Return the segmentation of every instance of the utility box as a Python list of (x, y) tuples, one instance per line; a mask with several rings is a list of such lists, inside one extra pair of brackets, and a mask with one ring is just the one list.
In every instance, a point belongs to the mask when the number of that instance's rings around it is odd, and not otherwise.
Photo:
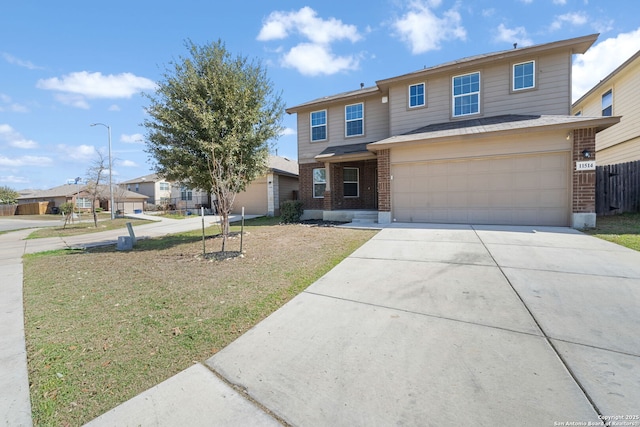
[(119, 235), (116, 249), (120, 251), (129, 251), (133, 249), (133, 239), (129, 236), (120, 236)]

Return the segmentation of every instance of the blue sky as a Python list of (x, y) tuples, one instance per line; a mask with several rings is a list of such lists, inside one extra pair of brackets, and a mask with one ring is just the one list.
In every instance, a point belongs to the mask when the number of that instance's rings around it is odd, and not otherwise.
[[(106, 154), (108, 145), (107, 128), (89, 124), (99, 122), (111, 126), (114, 183), (151, 173), (152, 167), (145, 149), (143, 123), (147, 101), (140, 93), (152, 93), (167, 63), (186, 54), (185, 39), (200, 45), (222, 39), (230, 52), (261, 60), (277, 90), (281, 91), (287, 107), (324, 96), (374, 85), (376, 81), (467, 56), (509, 49), (516, 42), (523, 46), (600, 33), (597, 43), (588, 53), (574, 58), (574, 100), (640, 49), (640, 7), (636, 0), (506, 0), (500, 1), (398, 0), (321, 2), (247, 0), (240, 2), (138, 0), (101, 2), (13, 0), (0, 4), (0, 184), (17, 189), (44, 189), (63, 184), (70, 178), (84, 177), (97, 148)], [(277, 142), (278, 154), (297, 159), (295, 116), (284, 116), (285, 132)]]

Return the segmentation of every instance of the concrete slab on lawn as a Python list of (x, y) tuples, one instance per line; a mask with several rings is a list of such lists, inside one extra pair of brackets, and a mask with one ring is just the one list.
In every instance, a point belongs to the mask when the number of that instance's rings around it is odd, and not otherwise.
[[(428, 315), (475, 323), (533, 334), (541, 335), (540, 331), (528, 312), (497, 266), (470, 265), (434, 262), (425, 262), (373, 259), (362, 259), (349, 257), (309, 287), (308, 292), (350, 300)], [(362, 280), (362, 271), (366, 271), (368, 280)]]
[(228, 426), (280, 426), (280, 423), (242, 396), (203, 365), (197, 364), (139, 395), (86, 424), (90, 427), (117, 426), (155, 426), (160, 427), (187, 426), (191, 427)]
[(210, 359), (206, 363), (233, 383), (245, 388), (249, 395), (293, 425), (328, 425), (337, 426), (370, 425), (553, 425), (554, 421), (576, 420), (598, 422), (598, 416), (546, 340), (541, 337), (350, 301), (303, 293)]

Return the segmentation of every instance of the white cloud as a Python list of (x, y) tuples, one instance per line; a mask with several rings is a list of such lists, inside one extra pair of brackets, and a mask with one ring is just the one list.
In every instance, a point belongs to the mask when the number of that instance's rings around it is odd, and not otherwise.
[(120, 137), (120, 141), (126, 143), (131, 143), (135, 144), (144, 143), (144, 137), (142, 134), (136, 133), (134, 134), (128, 135), (123, 133)]
[(466, 40), (466, 30), (461, 24), (462, 18), (455, 8), (450, 9), (444, 12), (440, 18), (431, 10), (440, 5), (440, 1), (429, 1), (415, 0), (410, 3), (408, 12), (398, 19), (392, 24), (396, 36), (409, 46), (413, 54), (419, 54), (434, 50), (440, 49), (442, 42), (455, 39)]
[(0, 166), (14, 167), (31, 166), (48, 166), (53, 163), (52, 159), (44, 156), (22, 156), (14, 158), (10, 158), (2, 155), (0, 155)]
[(357, 58), (353, 56), (340, 56), (333, 54), (331, 50), (326, 46), (308, 43), (301, 43), (293, 48), (282, 57), (282, 65), (286, 67), (297, 69), (301, 74), (305, 75), (314, 76), (322, 74), (329, 75), (348, 70), (353, 70), (358, 68), (359, 62)]
[(553, 3), (559, 5), (566, 5), (567, 1), (568, 0), (553, 0)]
[(42, 67), (39, 67), (33, 64), (32, 62), (23, 60), (16, 57), (10, 54), (3, 52), (2, 57), (9, 63), (13, 65), (17, 65), (31, 70), (42, 69)]
[(554, 31), (561, 29), (566, 23), (572, 26), (580, 26), (585, 24), (590, 20), (585, 12), (572, 12), (561, 15), (556, 16), (550, 27), (551, 30)]
[(16, 112), (23, 113), (29, 111), (27, 107), (23, 105), (12, 102), (12, 99), (8, 95), (0, 93), (0, 112)]
[(27, 178), (18, 176), (10, 175), (8, 176), (0, 176), (0, 182), (16, 184), (17, 183), (28, 183), (29, 181)]
[(296, 69), (302, 74), (311, 76), (332, 74), (347, 70), (357, 69), (359, 65), (359, 55), (341, 55), (333, 53), (332, 44), (344, 40), (354, 43), (360, 41), (362, 37), (356, 26), (347, 24), (336, 18), (322, 19), (311, 7), (304, 7), (297, 11), (286, 12), (278, 11), (273, 12), (264, 20), (263, 25), (257, 37), (259, 41), (267, 41), (282, 40), (296, 36), (305, 40), (286, 50), (281, 46), (271, 50), (280, 55), (280, 62), (282, 66)]
[(107, 99), (130, 98), (135, 94), (145, 90), (154, 90), (157, 86), (152, 80), (129, 73), (103, 75), (99, 72), (91, 73), (84, 71), (67, 74), (63, 76), (38, 80), (36, 87), (41, 89), (59, 92), (55, 97), (60, 103), (78, 108), (86, 109), (90, 108), (85, 98), (103, 98)]
[(510, 44), (517, 43), (521, 47), (529, 46), (533, 44), (532, 40), (528, 37), (525, 27), (507, 28), (504, 24), (500, 24), (496, 30), (496, 36), (494, 37), (494, 41), (499, 42), (505, 42)]
[(8, 143), (8, 145), (16, 148), (25, 149), (33, 149), (38, 147), (37, 142), (27, 139), (18, 132), (13, 129), (10, 125), (6, 124), (0, 124), (0, 141), (4, 141)]
[(607, 39), (597, 44), (591, 48), (583, 55), (576, 56), (573, 65), (572, 76), (573, 88), (572, 86), (573, 102), (579, 98), (623, 63), (637, 52), (640, 48), (640, 27), (632, 32), (618, 34), (617, 37)]
[(328, 44), (334, 41), (346, 39), (352, 42), (358, 42), (361, 38), (356, 26), (342, 23), (342, 21), (332, 17), (326, 20), (318, 17), (317, 12), (307, 6), (295, 12), (272, 12), (265, 21), (257, 37), (259, 41), (281, 40), (286, 38), (293, 33), (297, 33), (316, 44)]
[(96, 153), (96, 149), (94, 146), (88, 145), (83, 144), (78, 146), (71, 146), (63, 144), (59, 144), (56, 148), (62, 153), (63, 153), (66, 158), (78, 161), (85, 162), (90, 161), (97, 158)]
[(295, 129), (290, 128), (286, 127), (287, 128), (284, 128), (280, 135), (283, 136), (296, 135), (297, 133)]
[(125, 160), (118, 162), (118, 164), (123, 167), (138, 167), (138, 164), (132, 161), (128, 160)]
[(481, 11), (481, 15), (486, 18), (493, 16), (496, 12), (496, 9), (492, 8), (488, 8), (490, 9), (484, 9)]
[(119, 106), (116, 104), (112, 104), (114, 105), (109, 106), (108, 111), (119, 111), (121, 110)]

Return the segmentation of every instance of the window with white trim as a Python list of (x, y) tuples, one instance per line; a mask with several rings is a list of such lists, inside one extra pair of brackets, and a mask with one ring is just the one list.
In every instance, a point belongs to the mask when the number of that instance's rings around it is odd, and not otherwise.
[(159, 185), (159, 190), (162, 191), (169, 191), (170, 189), (170, 187), (168, 182), (160, 182)]
[(480, 99), (480, 72), (477, 72), (453, 77), (452, 81), (453, 101), (453, 116), (456, 117), (470, 115), (479, 113)]
[(359, 197), (359, 168), (345, 167), (343, 170), (343, 193), (344, 197)]
[(413, 108), (423, 106), (425, 105), (425, 83), (418, 83), (420, 84), (410, 85), (409, 88), (409, 108)]
[(324, 198), (324, 194), (326, 187), (326, 172), (325, 168), (318, 168), (313, 170), (313, 198)]
[(181, 190), (181, 200), (184, 201), (191, 201), (193, 197), (192, 190), (185, 187), (182, 187)]
[(345, 133), (346, 137), (364, 135), (364, 107), (363, 103), (357, 103), (359, 104), (347, 105), (345, 108)]
[(80, 208), (91, 208), (92, 204), (91, 199), (89, 198), (84, 198), (80, 197), (82, 198), (77, 198), (76, 203), (77, 207)]
[(327, 110), (320, 110), (322, 111), (311, 112), (310, 116), (311, 134), (311, 142), (326, 140), (327, 138)]
[(535, 61), (529, 61), (523, 63), (515, 64), (513, 67), (513, 90), (515, 91), (534, 88), (535, 86)]
[(610, 89), (602, 95), (602, 116), (612, 116), (612, 105), (613, 99), (612, 94), (612, 90)]

